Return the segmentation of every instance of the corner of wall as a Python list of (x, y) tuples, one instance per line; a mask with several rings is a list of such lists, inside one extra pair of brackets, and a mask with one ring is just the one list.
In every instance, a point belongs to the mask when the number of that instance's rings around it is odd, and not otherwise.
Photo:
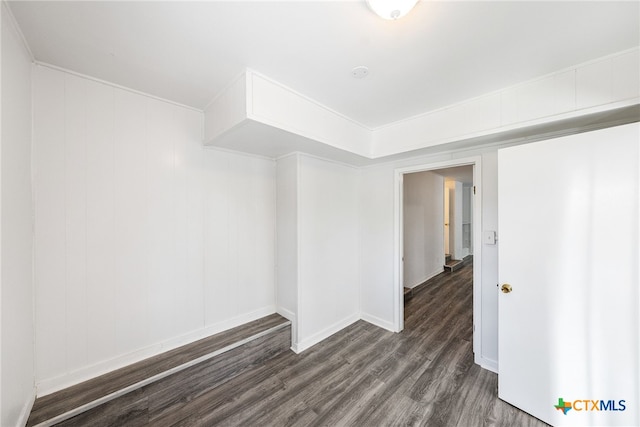
[(316, 333), (306, 338), (297, 344), (292, 346), (292, 350), (297, 353), (300, 353), (308, 349), (334, 334), (361, 319), (360, 316), (357, 314), (348, 317), (339, 321)]
[(399, 332), (395, 327), (393, 323), (367, 313), (362, 312), (360, 315), (361, 320), (365, 321), (371, 324), (392, 332)]
[(30, 399), (26, 401), (22, 409), (18, 418), (17, 426), (26, 426), (27, 422), (32, 410), (37, 396), (36, 395), (37, 390), (34, 384), (32, 394)]
[[(0, 330), (0, 347), (2, 351), (2, 359), (0, 393), (0, 424), (5, 425), (25, 425), (36, 398), (35, 377), (35, 368), (33, 268), (33, 199), (32, 190), (33, 174), (31, 165), (33, 125), (32, 78), (34, 57), (6, 1), (2, 0), (0, 6), (0, 116), (0, 158), (11, 166), (5, 169), (0, 166), (0, 181), (3, 185), (0, 191), (0, 215), (4, 222), (13, 226), (0, 230), (0, 293), (2, 325), (13, 325), (7, 330)], [(17, 223), (11, 222), (18, 217)], [(7, 260), (7, 253), (12, 257)]]
[(474, 360), (476, 364), (480, 365), (482, 368), (498, 374), (498, 363), (496, 360), (485, 358), (479, 355), (475, 354), (474, 356)]
[(247, 82), (250, 78), (249, 72), (243, 72), (231, 81), (204, 109), (204, 136), (203, 141), (205, 145), (211, 144), (214, 139), (228, 131), (247, 119), (248, 115), (248, 104), (250, 97), (249, 89), (251, 85)]

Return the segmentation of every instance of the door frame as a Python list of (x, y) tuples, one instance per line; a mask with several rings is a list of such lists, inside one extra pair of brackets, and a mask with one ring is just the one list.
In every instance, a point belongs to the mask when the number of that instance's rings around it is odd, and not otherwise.
[(428, 171), (460, 166), (473, 166), (473, 184), (476, 189), (473, 207), (473, 254), (474, 260), (473, 283), (473, 344), (474, 358), (477, 364), (481, 357), (481, 339), (482, 335), (481, 314), (481, 285), (482, 253), (481, 249), (482, 211), (481, 156), (475, 156), (446, 161), (425, 163), (413, 166), (394, 169), (394, 176), (395, 181), (394, 188), (394, 332), (401, 332), (404, 328), (403, 268), (403, 178), (405, 174)]

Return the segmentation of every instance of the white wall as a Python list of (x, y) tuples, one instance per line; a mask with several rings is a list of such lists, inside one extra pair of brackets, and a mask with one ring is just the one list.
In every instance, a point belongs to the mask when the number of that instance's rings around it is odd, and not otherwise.
[(395, 289), (393, 283), (394, 270), (393, 266), (394, 256), (394, 168), (393, 163), (379, 166), (362, 169), (360, 177), (359, 191), (360, 213), (360, 243), (361, 253), (360, 266), (361, 278), (360, 297), (362, 317), (366, 321), (390, 330), (394, 330), (394, 309), (393, 305)]
[(327, 337), (360, 318), (358, 297), (359, 281), (359, 247), (358, 170), (352, 167), (308, 156), (302, 155), (300, 159), (299, 201), (299, 242), (300, 270), (298, 319), (299, 339), (296, 350), (301, 351)]
[(292, 340), (294, 344), (299, 341), (296, 317), (298, 310), (299, 262), (298, 252), (299, 241), (298, 225), (299, 211), (298, 207), (299, 201), (298, 191), (299, 187), (298, 177), (299, 171), (299, 154), (294, 154), (277, 160), (277, 229), (276, 293), (277, 312), (292, 321)]
[(420, 284), (443, 271), (444, 257), (444, 236), (443, 232), (444, 216), (444, 178), (440, 175), (430, 172), (418, 172), (404, 175), (403, 184), (403, 239), (404, 267), (403, 271), (404, 287), (412, 288)]
[[(362, 169), (359, 194), (361, 217), (360, 228), (361, 264), (361, 302), (362, 318), (379, 326), (394, 330), (394, 195), (395, 169), (418, 165), (437, 163), (454, 159), (482, 155), (482, 185), (478, 194), (482, 208), (483, 230), (497, 230), (497, 175), (496, 148), (487, 148), (482, 150), (462, 151), (387, 163)], [(481, 257), (482, 263), (482, 274), (481, 295), (475, 295), (480, 299), (481, 313), (482, 348), (477, 358), (484, 366), (495, 369), (497, 362), (497, 295), (496, 291), (497, 275), (497, 246), (483, 245)]]
[(484, 135), (499, 135), (503, 132), (528, 126), (587, 114), (623, 106), (637, 104), (640, 96), (640, 50), (638, 47), (611, 55), (512, 86), (449, 106), (412, 117), (378, 128), (373, 132), (372, 153), (375, 158)]
[(358, 169), (304, 154), (295, 153), (277, 160), (277, 272), (277, 311), (292, 321), (292, 350), (301, 352), (360, 318), (359, 307), (359, 250)]
[(35, 262), (36, 313), (36, 375), (40, 395), (175, 346), (273, 312), (275, 308), (274, 282), (275, 212), (275, 161), (202, 148), (203, 113), (38, 65), (34, 73)]
[(31, 58), (23, 43), (3, 2), (0, 6), (1, 22), (1, 111), (0, 180), (1, 184), (0, 213), (1, 329), (1, 352), (0, 425), (13, 426), (25, 423), (35, 396), (34, 373), (34, 347), (32, 253), (32, 222), (33, 218), (31, 164)]

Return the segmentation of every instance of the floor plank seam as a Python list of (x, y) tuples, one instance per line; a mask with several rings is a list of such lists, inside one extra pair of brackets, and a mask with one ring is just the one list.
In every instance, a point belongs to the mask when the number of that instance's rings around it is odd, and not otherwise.
[(138, 389), (158, 381), (171, 375), (177, 373), (213, 358), (228, 351), (232, 350), (283, 328), (290, 326), (292, 322), (288, 321), (268, 329), (231, 344), (207, 354), (167, 370), (102, 397), (77, 407), (71, 410), (37, 424), (32, 427), (50, 427), (69, 419)]

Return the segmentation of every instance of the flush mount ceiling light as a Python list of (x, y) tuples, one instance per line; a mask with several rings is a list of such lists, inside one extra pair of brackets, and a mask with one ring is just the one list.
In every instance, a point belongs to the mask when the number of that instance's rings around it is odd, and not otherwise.
[(404, 16), (414, 7), (418, 0), (366, 0), (368, 5), (376, 14), (385, 19), (390, 20), (395, 20)]

